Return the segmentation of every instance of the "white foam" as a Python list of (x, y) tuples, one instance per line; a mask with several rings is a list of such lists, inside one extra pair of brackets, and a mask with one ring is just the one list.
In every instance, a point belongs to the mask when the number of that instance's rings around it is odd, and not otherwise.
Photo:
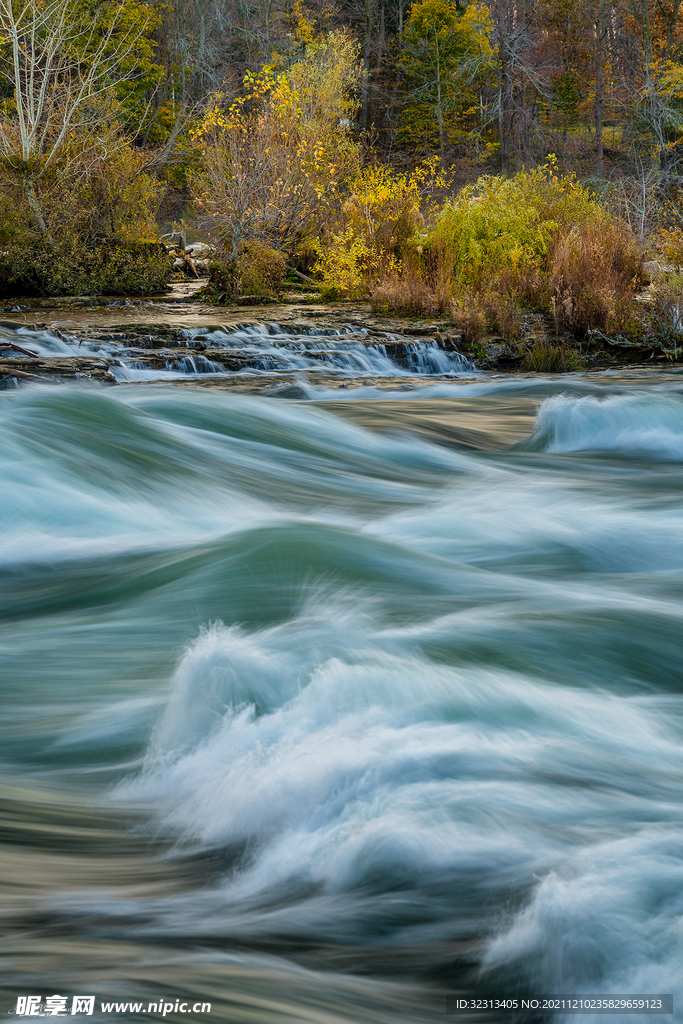
[[(408, 339), (387, 334), (367, 342), (348, 336), (349, 330), (327, 331), (299, 325), (294, 332), (281, 329), (277, 324), (261, 325), (245, 325), (234, 330), (218, 329), (206, 331), (192, 329), (185, 332), (189, 338), (204, 338), (211, 346), (230, 350), (243, 357), (248, 365), (238, 372), (243, 375), (258, 375), (305, 370), (311, 373), (345, 377), (381, 376), (402, 378), (414, 375), (433, 376), (470, 376), (475, 367), (460, 353), (444, 350), (438, 342), (431, 339)], [(135, 348), (135, 335), (124, 344), (106, 339), (80, 338), (44, 330), (5, 327), (0, 334), (26, 351), (42, 358), (84, 355), (97, 355), (111, 361), (109, 373), (119, 383), (172, 380), (204, 373), (220, 374), (227, 372), (222, 365), (195, 354), (168, 360), (167, 366), (147, 367), (141, 357), (125, 352), (126, 347)], [(391, 346), (399, 343), (401, 351), (397, 356)]]
[[(537, 886), (529, 906), (515, 916), (510, 926), (488, 944), (483, 970), (517, 969), (533, 985), (542, 984), (547, 992), (626, 994), (674, 993), (674, 1020), (683, 1020), (683, 828), (673, 824), (667, 827), (657, 826), (634, 827), (631, 834), (582, 847), (559, 868), (549, 872)], [(578, 1020), (609, 1022), (615, 1020), (613, 1015), (579, 1015)], [(630, 1015), (623, 1018), (639, 1022), (651, 1021), (651, 1015)]]
[[(593, 946), (602, 949), (600, 965), (585, 983), (583, 991), (635, 991), (635, 983), (654, 982), (660, 952), (653, 953), (657, 914), (641, 929), (646, 907), (658, 901), (667, 924), (664, 961), (683, 953), (682, 857), (675, 843), (682, 834), (683, 739), (678, 699), (625, 696), (557, 684), (509, 671), (433, 664), (419, 652), (434, 626), (406, 631), (377, 629), (370, 616), (332, 606), (280, 626), (252, 633), (216, 625), (202, 634), (183, 657), (143, 775), (120, 790), (119, 796), (155, 805), (163, 823), (194, 843), (250, 851), (226, 878), (214, 906), (234, 919), (286, 893), (312, 891), (317, 894), (287, 905), (287, 930), (357, 940), (382, 922), (388, 939), (405, 943), (461, 938), (482, 925), (482, 907), (499, 905), (504, 892), (534, 891), (527, 909), (490, 944), (487, 965), (500, 966), (516, 958), (542, 964), (534, 981), (549, 991), (569, 991)], [(443, 635), (468, 628), (465, 620), (442, 626)], [(605, 901), (589, 897), (592, 886), (605, 886)], [(562, 960), (568, 943), (582, 954), (575, 960)], [(273, 926), (272, 915), (264, 913), (252, 928)], [(619, 886), (629, 890), (619, 905)]]
[(599, 399), (595, 397), (571, 398), (556, 396), (545, 401), (539, 412), (534, 440), (549, 452), (614, 451), (640, 454), (678, 460), (683, 459), (683, 399), (670, 395), (641, 392), (630, 394), (614, 395)]

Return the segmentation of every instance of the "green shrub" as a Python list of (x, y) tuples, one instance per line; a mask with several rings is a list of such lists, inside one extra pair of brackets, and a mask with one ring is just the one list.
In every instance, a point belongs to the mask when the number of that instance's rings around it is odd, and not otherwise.
[(597, 201), (573, 176), (558, 177), (554, 162), (550, 161), (543, 167), (508, 178), (486, 176), (461, 191), (456, 198), (444, 206), (433, 229), (426, 238), (424, 248), (428, 261), (445, 266), (458, 285), (482, 288), (495, 280), (503, 272), (513, 279), (516, 274), (524, 274), (531, 268), (547, 268), (549, 247), (558, 231), (566, 227), (584, 223), (601, 211)]
[(590, 329), (618, 331), (635, 319), (632, 315), (634, 290), (642, 275), (642, 253), (631, 228), (608, 213), (574, 175), (558, 176), (553, 158), (543, 167), (508, 178), (486, 176), (460, 192), (455, 199), (445, 205), (428, 235), (416, 249), (422, 254), (425, 276), (435, 290), (449, 281), (456, 318), (480, 322), (483, 310), (486, 328), (514, 341), (521, 338), (521, 306), (554, 311), (557, 329), (564, 326), (582, 335)]
[(202, 292), (202, 299), (217, 305), (227, 304), (237, 302), (240, 295), (264, 298), (279, 295), (287, 272), (287, 260), (284, 254), (256, 240), (251, 240), (241, 246), (236, 263), (225, 250), (211, 261), (208, 267), (209, 281), (207, 286)]
[(237, 261), (237, 270), (239, 293), (246, 294), (261, 296), (279, 295), (287, 270), (287, 260), (284, 254), (258, 241), (253, 240), (248, 242), (243, 246)]
[(0, 255), (0, 297), (27, 296), (94, 295), (143, 295), (166, 292), (172, 260), (162, 244), (127, 242), (107, 240), (93, 246), (72, 242), (50, 249), (42, 247), (12, 246)]
[(23, 212), (20, 205), (15, 199), (0, 197), (0, 245), (3, 249), (18, 245), (22, 241), (31, 237), (26, 225), (26, 218), (22, 216)]
[(236, 302), (239, 292), (239, 279), (236, 265), (226, 256), (215, 258), (208, 263), (208, 284), (200, 293), (202, 300), (218, 305)]

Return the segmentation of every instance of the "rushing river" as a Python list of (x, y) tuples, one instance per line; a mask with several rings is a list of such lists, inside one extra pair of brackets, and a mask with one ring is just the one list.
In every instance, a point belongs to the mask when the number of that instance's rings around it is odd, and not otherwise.
[[(674, 993), (674, 1019), (683, 1021), (683, 380), (673, 370), (621, 377), (468, 379), (403, 391), (289, 391), (301, 400), (134, 384), (108, 388), (29, 385), (2, 393), (2, 653), (0, 910), (4, 1013), (23, 995), (95, 995), (94, 1020), (161, 1020), (156, 1011), (102, 1013), (103, 1000), (210, 1001), (212, 1012), (169, 1016), (173, 1020), (266, 1024), (354, 1024), (513, 1019), (452, 1013), (454, 997), (476, 993)], [(656, 1018), (614, 1015), (571, 1017), (592, 1022)]]

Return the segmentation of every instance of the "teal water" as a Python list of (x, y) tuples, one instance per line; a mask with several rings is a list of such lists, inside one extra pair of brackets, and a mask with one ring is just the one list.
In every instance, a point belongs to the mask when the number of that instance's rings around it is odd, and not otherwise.
[(383, 398), (368, 387), (327, 408), (331, 394), (311, 393), (320, 403), (135, 385), (106, 390), (34, 386), (2, 394), (0, 784), (4, 1013), (21, 993), (90, 992), (99, 999), (194, 995), (213, 1002), (212, 1021), (443, 1021), (446, 993), (675, 993), (675, 1020), (683, 1020), (683, 506), (683, 385), (673, 373), (551, 381), (531, 378), (452, 384)]

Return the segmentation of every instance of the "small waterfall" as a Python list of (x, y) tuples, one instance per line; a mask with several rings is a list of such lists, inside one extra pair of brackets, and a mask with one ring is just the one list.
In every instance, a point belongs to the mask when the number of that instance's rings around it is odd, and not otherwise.
[(225, 367), (220, 363), (209, 359), (202, 355), (189, 355), (167, 362), (165, 368), (171, 371), (190, 375), (222, 373), (225, 372)]
[(414, 340), (388, 333), (370, 341), (367, 331), (352, 329), (332, 330), (297, 324), (284, 325), (270, 324), (238, 325), (233, 329), (220, 328), (204, 333), (200, 330), (189, 332), (194, 340), (201, 337), (208, 347), (228, 351), (235, 357), (250, 355), (254, 357), (241, 371), (246, 373), (302, 370), (323, 371), (344, 376), (369, 376), (398, 377), (411, 375), (430, 376), (460, 376), (474, 371), (474, 365), (454, 348), (443, 347), (436, 339)]
[(435, 342), (420, 342), (406, 345), (405, 366), (416, 374), (439, 375), (467, 372), (473, 369), (471, 362), (458, 352), (444, 350)]
[(164, 325), (133, 325), (127, 330), (105, 328), (79, 336), (45, 328), (0, 323), (0, 352), (6, 360), (25, 359), (48, 362), (59, 372), (72, 372), (72, 362), (57, 368), (56, 361), (79, 358), (79, 372), (127, 383), (221, 374), (251, 375), (305, 372), (310, 375), (347, 378), (451, 377), (471, 374), (476, 368), (456, 349), (452, 339), (406, 337), (352, 326), (337, 328), (300, 323), (280, 324), (272, 322), (178, 329)]

